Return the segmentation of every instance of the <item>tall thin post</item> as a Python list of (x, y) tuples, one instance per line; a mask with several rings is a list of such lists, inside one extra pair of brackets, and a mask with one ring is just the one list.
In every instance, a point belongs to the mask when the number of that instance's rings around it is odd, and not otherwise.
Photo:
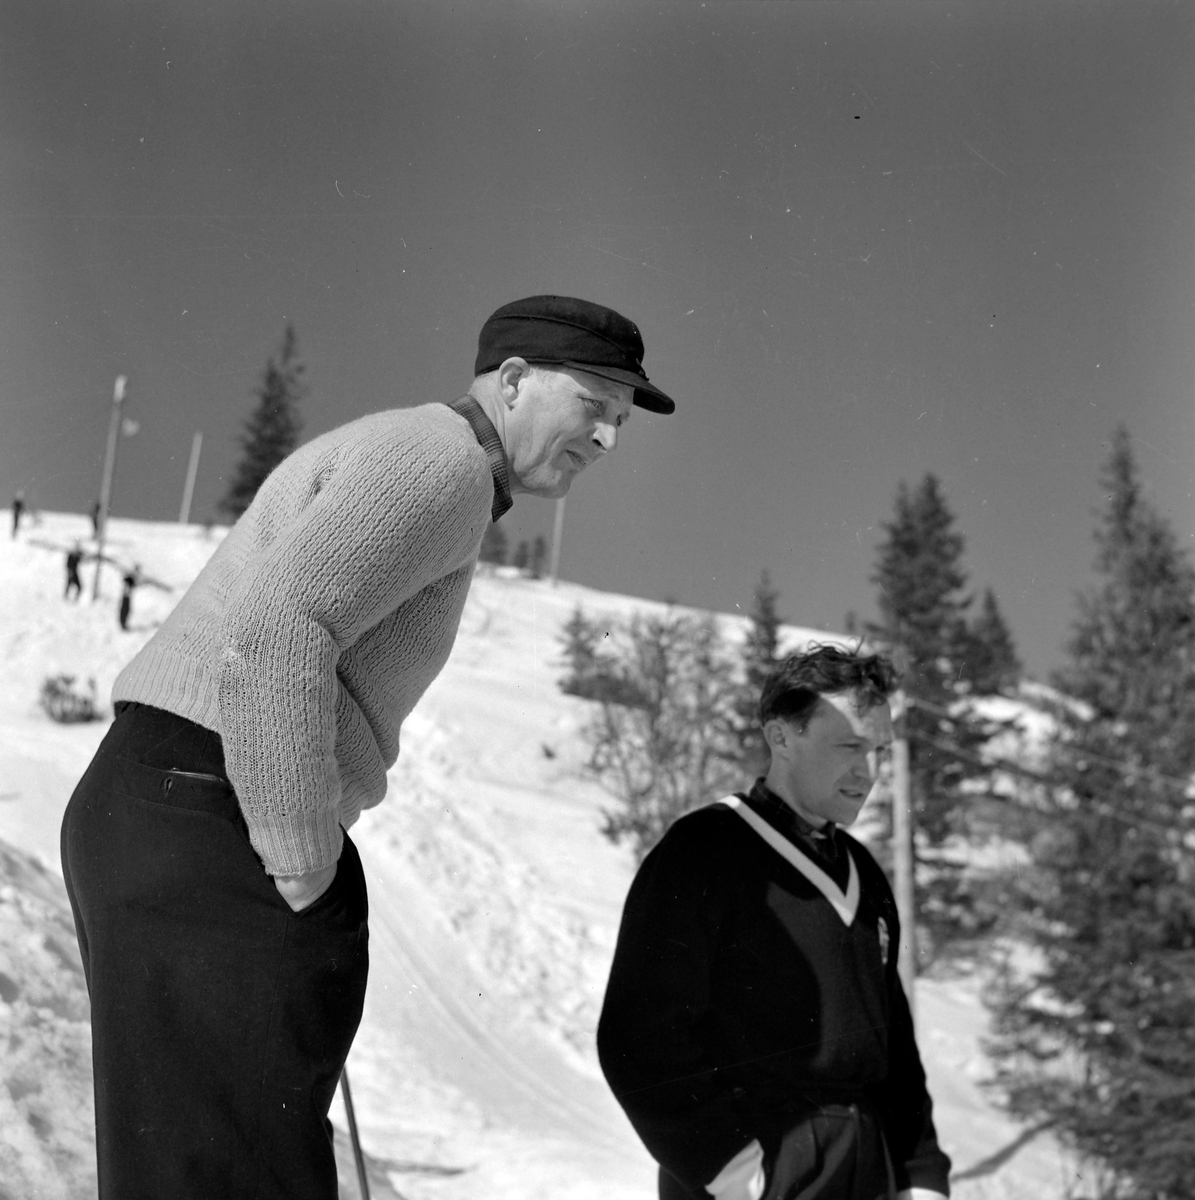
[(916, 922), (913, 821), (910, 766), (907, 722), (908, 702), (903, 691), (899, 690), (892, 697), (894, 736), (892, 747), (893, 781), (893, 844), (894, 890), (901, 932), (898, 954), (898, 971), (912, 1012), (915, 1006), (914, 987), (916, 976)]
[(559, 564), (561, 552), (565, 501), (563, 496), (556, 501), (552, 547), (550, 563), (550, 578), (552, 586), (556, 586), (558, 579)]
[(127, 377), (119, 374), (115, 381), (102, 480), (99, 512), (97, 522), (97, 543), (95, 572), (93, 581), (92, 602), (96, 601), (100, 594), (100, 582), (106, 533), (106, 529), (115, 467), (121, 420), (121, 407), (125, 394)]
[(346, 1067), (342, 1070), (341, 1085), (349, 1128), (361, 1200), (370, 1200), (370, 1196), (366, 1166), (360, 1140)]
[(180, 509), (179, 523), (184, 525), (188, 523), (202, 444), (203, 433), (197, 431), (193, 437), (182, 502)]

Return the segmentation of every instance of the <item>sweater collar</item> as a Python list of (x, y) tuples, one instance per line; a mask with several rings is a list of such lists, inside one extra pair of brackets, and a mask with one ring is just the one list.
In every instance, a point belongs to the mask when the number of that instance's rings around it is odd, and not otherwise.
[(769, 788), (761, 776), (745, 799), (757, 813), (778, 831), (825, 866), (835, 881), (841, 883), (848, 866), (843, 854), (843, 845), (836, 825), (830, 822), (819, 828), (811, 824)]
[(494, 490), (491, 513), (492, 521), (496, 522), (512, 507), (513, 501), (509, 484), (509, 475), (506, 455), (496, 429), (477, 401), (469, 394), (447, 405), (465, 418), (470, 425), (479, 444), (487, 455), (493, 479)]

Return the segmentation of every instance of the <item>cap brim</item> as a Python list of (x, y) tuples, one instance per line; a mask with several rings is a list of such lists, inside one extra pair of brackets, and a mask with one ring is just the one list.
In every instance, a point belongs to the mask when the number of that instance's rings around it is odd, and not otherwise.
[(635, 405), (660, 414), (672, 414), (675, 409), (675, 402), (666, 394), (649, 382), (644, 376), (619, 368), (566, 360), (562, 360), (557, 365), (573, 368), (629, 386), (634, 389), (633, 401)]

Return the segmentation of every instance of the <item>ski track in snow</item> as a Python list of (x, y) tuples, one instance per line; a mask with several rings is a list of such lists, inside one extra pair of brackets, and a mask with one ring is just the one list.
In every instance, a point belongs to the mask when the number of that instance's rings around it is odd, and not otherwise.
[[(368, 876), (371, 908), (371, 974), (365, 1016), (348, 1064), (374, 1196), (404, 1200), (549, 1200), (651, 1200), (656, 1170), (600, 1079), (592, 1037), (631, 867), (629, 854), (607, 843), (597, 832), (606, 795), (582, 774), (585, 703), (558, 692), (558, 631), (579, 602), (590, 615), (622, 616), (663, 606), (566, 584), (556, 588), (500, 570), (478, 574), (451, 660), (405, 725), (387, 799), (351, 829)], [(134, 562), (174, 590), (138, 589), (128, 634), (117, 629), (118, 573), (105, 566), (99, 603), (90, 603), (94, 563), (84, 566), (85, 598), (79, 605), (62, 602), (65, 551), (90, 528), (82, 515), (41, 514), (0, 547), (0, 648), (7, 681), (0, 702), (0, 1031), (7, 1045), (0, 1096), (0, 1200), (74, 1200), (94, 1196), (87, 1005), (57, 855), (61, 811), (108, 724), (54, 725), (36, 703), (43, 679), (59, 672), (94, 680), (104, 707), (115, 675), (157, 626), (216, 546), (222, 531), (149, 522), (111, 521), (108, 552), (126, 567)], [(1061, 1199), (1074, 1171), (1050, 1135), (1024, 1130), (1004, 1114), (982, 1084), (990, 1072), (980, 1044), (987, 1027), (974, 978), (919, 982), (918, 1023), (942, 1141), (955, 1160), (955, 1196), (965, 1200)], [(344, 1197), (358, 1195), (339, 1099), (333, 1109)]]

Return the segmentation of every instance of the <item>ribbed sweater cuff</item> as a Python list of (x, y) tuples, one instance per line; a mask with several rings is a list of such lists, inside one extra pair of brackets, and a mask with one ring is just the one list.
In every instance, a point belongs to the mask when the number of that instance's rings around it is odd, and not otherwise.
[(246, 816), (251, 843), (262, 860), (268, 875), (300, 875), (315, 872), (338, 861), (343, 843), (343, 832), (336, 812), (318, 811), (278, 816), (269, 814), (259, 817)]
[(924, 1188), (938, 1193), (945, 1197), (950, 1197), (949, 1170), (949, 1159), (944, 1162), (928, 1163), (919, 1163), (902, 1167), (898, 1165), (895, 1171), (897, 1190), (903, 1190), (909, 1188)]

